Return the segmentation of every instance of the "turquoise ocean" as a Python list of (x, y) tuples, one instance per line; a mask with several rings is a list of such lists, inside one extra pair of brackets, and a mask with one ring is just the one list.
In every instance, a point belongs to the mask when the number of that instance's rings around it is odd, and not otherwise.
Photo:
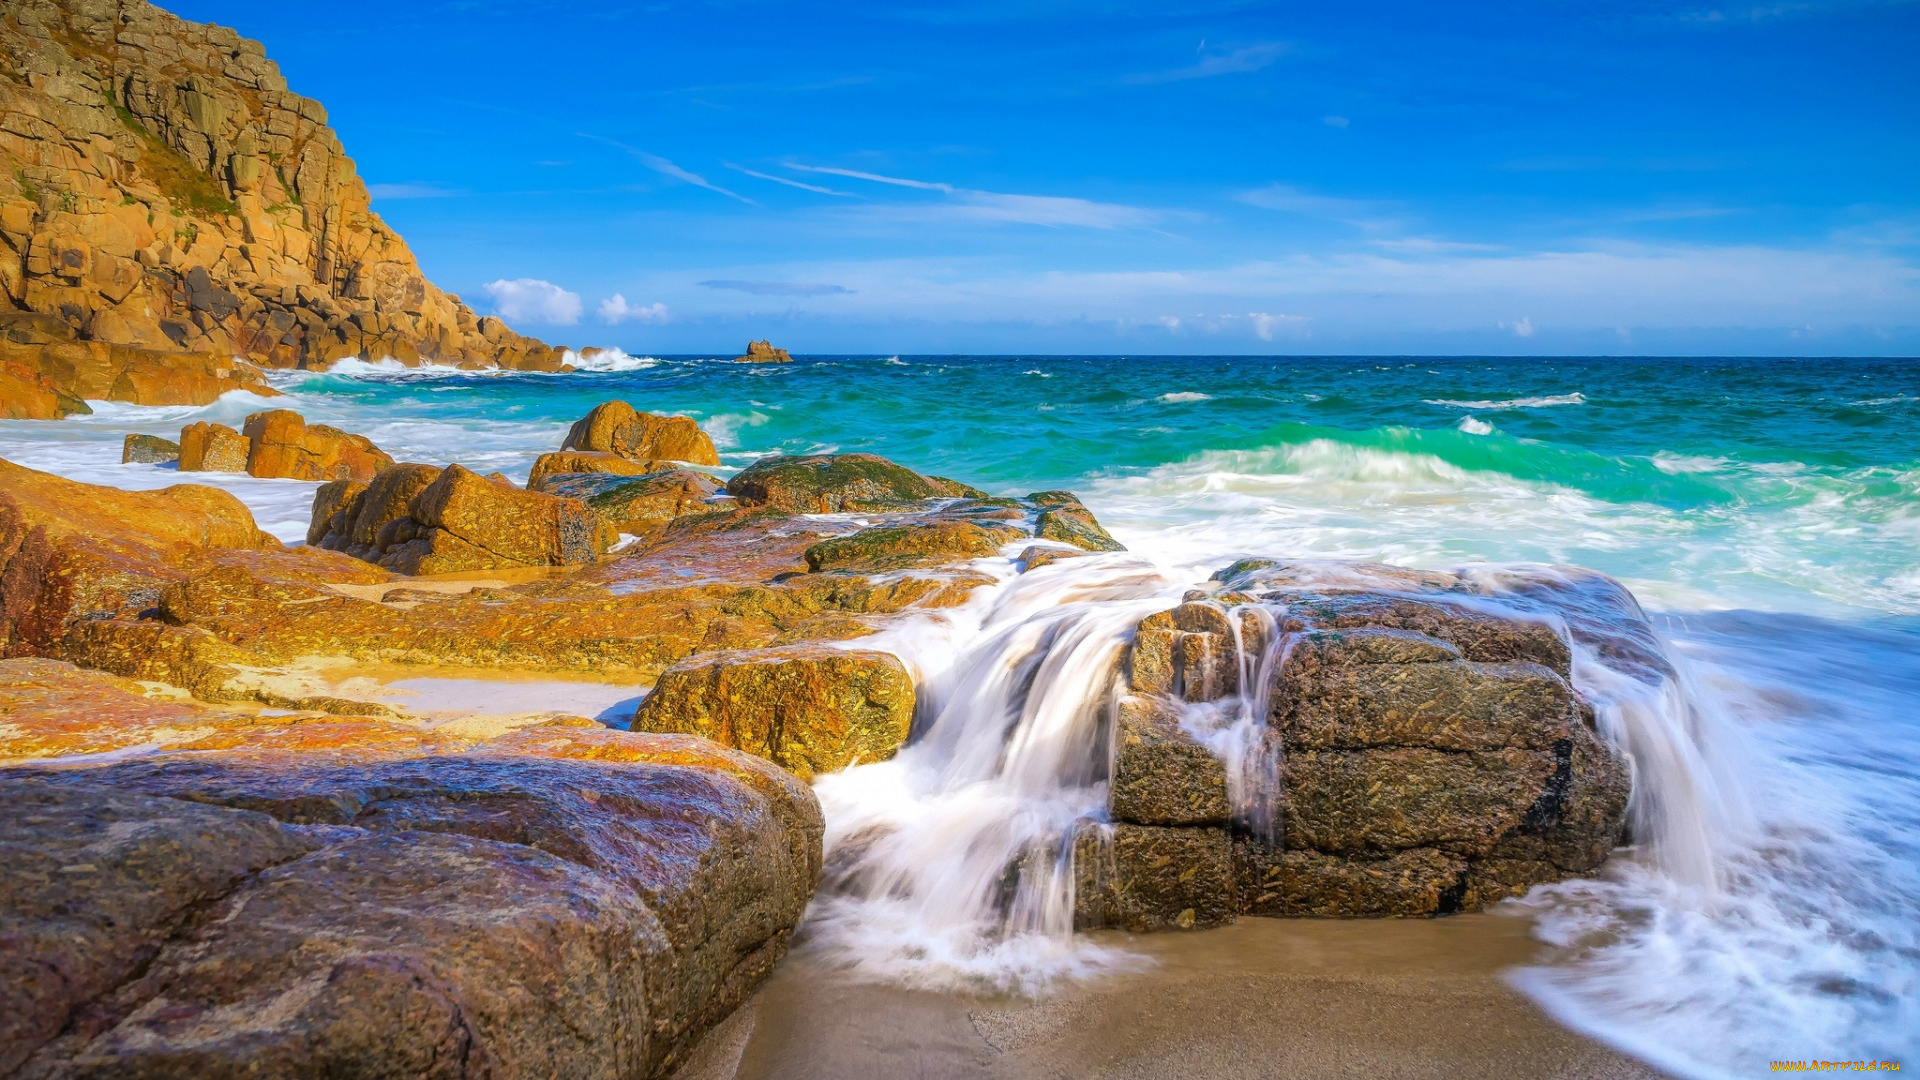
[(95, 403), (96, 415), (58, 423), (0, 422), (0, 458), (92, 482), (147, 489), (190, 479), (231, 488), (284, 540), (303, 540), (313, 484), (198, 475), (118, 462), (120, 437), (134, 431), (172, 436), (196, 418), (231, 422), (276, 405), (369, 436), (399, 459), (503, 470), (519, 479), (594, 404), (617, 397), (646, 410), (692, 415), (717, 439), (727, 472), (768, 453), (866, 451), (1003, 494), (1070, 487), (1133, 552), (1196, 581), (1241, 555), (1352, 558), (1442, 569), (1491, 563), (1578, 563), (1618, 577), (1638, 594), (1686, 675), (1688, 703), (1678, 721), (1698, 749), (1699, 822), (1712, 865), (1687, 875), (1630, 850), (1595, 880), (1547, 887), (1508, 908), (1534, 916), (1543, 959), (1512, 978), (1556, 1017), (1684, 1076), (1758, 1076), (1772, 1059), (1899, 1060), (1920, 1068), (1920, 362), (1909, 360), (803, 356), (790, 365), (741, 365), (700, 357), (637, 357), (615, 352), (593, 357), (594, 369), (559, 375), (474, 373), (347, 361), (330, 371), (275, 374), (281, 400), (236, 394), (202, 410)]

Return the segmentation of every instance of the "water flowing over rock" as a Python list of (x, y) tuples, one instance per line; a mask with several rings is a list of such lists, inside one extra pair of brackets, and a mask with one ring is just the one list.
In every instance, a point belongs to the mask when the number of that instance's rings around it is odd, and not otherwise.
[(368, 191), (318, 103), (293, 92), (262, 46), (228, 29), (184, 21), (142, 0), (120, 3), (64, 0), (9, 6), (0, 34), (0, 238), (0, 399), (11, 417), (48, 419), (87, 411), (80, 398), (154, 405), (205, 405), (233, 389), (271, 395), (257, 368), (322, 367), (345, 357), (558, 371), (562, 353), (475, 312), (425, 279), (406, 244), (371, 210)]

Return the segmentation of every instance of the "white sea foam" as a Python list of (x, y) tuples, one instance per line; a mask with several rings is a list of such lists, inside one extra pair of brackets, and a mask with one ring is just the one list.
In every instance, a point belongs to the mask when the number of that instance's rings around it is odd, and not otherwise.
[(1185, 403), (1211, 400), (1212, 396), (1205, 393), (1186, 391), (1161, 394), (1155, 400), (1164, 403)]
[(1423, 399), (1425, 404), (1471, 409), (1496, 410), (1548, 407), (1566, 405), (1583, 404), (1587, 401), (1583, 394), (1575, 392), (1563, 395), (1529, 397), (1500, 400), (1481, 400)]
[(1464, 433), (1475, 435), (1488, 435), (1494, 432), (1494, 426), (1490, 423), (1469, 415), (1461, 418), (1456, 427)]
[(619, 372), (643, 370), (657, 366), (664, 362), (657, 358), (645, 356), (633, 356), (617, 348), (596, 350), (591, 356), (566, 349), (563, 355), (563, 362), (579, 370), (599, 372)]

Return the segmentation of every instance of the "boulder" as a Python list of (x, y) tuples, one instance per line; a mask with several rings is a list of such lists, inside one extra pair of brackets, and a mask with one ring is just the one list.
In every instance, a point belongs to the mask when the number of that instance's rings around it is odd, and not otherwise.
[(642, 476), (671, 469), (671, 462), (635, 461), (610, 452), (578, 451), (562, 451), (540, 455), (532, 468), (527, 485), (529, 490), (544, 490), (548, 478), (576, 474), (604, 474), (620, 476)]
[(548, 494), (579, 499), (612, 531), (635, 536), (652, 536), (678, 517), (716, 511), (713, 500), (725, 490), (719, 482), (703, 474), (681, 468), (632, 477), (606, 473), (559, 474), (547, 477), (541, 490)]
[(772, 456), (759, 459), (729, 480), (726, 491), (745, 505), (798, 513), (874, 512), (907, 508), (948, 493), (929, 479), (877, 455), (856, 453), (795, 456)]
[(527, 728), (460, 754), (424, 753), (375, 741), (349, 751), (279, 750), (266, 745), (65, 770), (0, 769), (0, 811), (10, 822), (0, 883), (0, 1067), (36, 1076), (84, 1070), (125, 1075), (527, 1075), (668, 1077), (695, 1042), (750, 994), (784, 953), (820, 872), (821, 819), (810, 791), (772, 766), (699, 740), (574, 728)]
[(857, 764), (891, 758), (910, 733), (915, 688), (903, 664), (893, 655), (808, 644), (760, 650), (701, 654), (673, 666), (663, 673), (634, 716), (633, 730), (697, 734), (766, 759), (804, 779)]
[(1477, 904), (1469, 901), (1466, 886), (1469, 865), (1466, 860), (1426, 847), (1391, 854), (1356, 857), (1322, 855), (1318, 852), (1283, 850), (1244, 836), (1235, 842), (1235, 874), (1239, 888), (1238, 913), (1272, 917), (1412, 917), (1450, 914)]
[(377, 544), (383, 530), (390, 524), (408, 515), (412, 499), (439, 478), (445, 470), (435, 466), (404, 462), (381, 472), (370, 481), (337, 480), (322, 485), (316, 492), (308, 535), (310, 544), (347, 553), (369, 561), (377, 561), (384, 552)]
[(1125, 551), (1124, 547), (1110, 536), (1074, 494), (1063, 491), (1049, 491), (1029, 494), (1028, 501), (1040, 508), (1036, 524), (1036, 535), (1041, 538), (1061, 542), (1092, 552), (1106, 552)]
[(558, 566), (591, 562), (600, 551), (601, 533), (593, 513), (579, 500), (512, 488), (490, 481), (455, 463), (409, 500), (407, 516), (384, 525), (375, 542), (382, 550), (379, 564), (406, 574), (431, 574), (519, 566)]
[(772, 347), (769, 340), (749, 341), (745, 355), (734, 358), (736, 363), (790, 363), (793, 359), (786, 349)]
[(720, 461), (712, 440), (691, 418), (639, 412), (625, 401), (610, 401), (597, 406), (584, 418), (574, 424), (562, 446), (562, 450), (609, 453), (637, 462), (667, 460), (699, 465), (718, 466)]
[(296, 411), (282, 409), (255, 413), (247, 417), (242, 430), (249, 442), (247, 472), (256, 477), (323, 481), (346, 480), (367, 481), (395, 461), (366, 438), (323, 425), (308, 425)]
[(158, 436), (143, 434), (129, 434), (124, 438), (122, 463), (160, 464), (177, 461), (180, 456), (180, 444)]
[(70, 390), (56, 383), (34, 368), (22, 363), (5, 362), (0, 356), (0, 419), (27, 420), (56, 420), (72, 415), (86, 415), (92, 412), (91, 408)]
[(998, 522), (943, 521), (931, 523), (873, 527), (847, 536), (826, 540), (809, 547), (804, 556), (812, 572), (837, 571), (874, 572), (902, 569), (923, 564), (943, 565), (961, 560), (996, 556), (1003, 545), (1025, 534), (1012, 527)]
[(245, 436), (229, 427), (201, 420), (182, 429), (179, 445), (178, 470), (184, 472), (200, 471), (240, 473), (246, 471), (251, 446)]
[(1115, 927), (1137, 932), (1201, 928), (1232, 922), (1235, 912), (1233, 844), (1223, 828), (1174, 828), (1128, 824), (1088, 824), (1083, 825), (1073, 839), (1075, 929)]
[(1180, 727), (1177, 714), (1164, 699), (1134, 695), (1121, 697), (1117, 711), (1109, 801), (1110, 813), (1114, 820), (1147, 825), (1227, 825), (1231, 814), (1225, 764)]

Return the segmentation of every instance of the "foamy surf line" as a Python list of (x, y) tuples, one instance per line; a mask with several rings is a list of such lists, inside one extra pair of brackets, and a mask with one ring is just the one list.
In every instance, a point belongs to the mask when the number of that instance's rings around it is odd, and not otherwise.
[(1585, 404), (1587, 399), (1581, 392), (1562, 395), (1518, 398), (1502, 400), (1475, 400), (1423, 399), (1424, 404), (1469, 409), (1504, 410)]

